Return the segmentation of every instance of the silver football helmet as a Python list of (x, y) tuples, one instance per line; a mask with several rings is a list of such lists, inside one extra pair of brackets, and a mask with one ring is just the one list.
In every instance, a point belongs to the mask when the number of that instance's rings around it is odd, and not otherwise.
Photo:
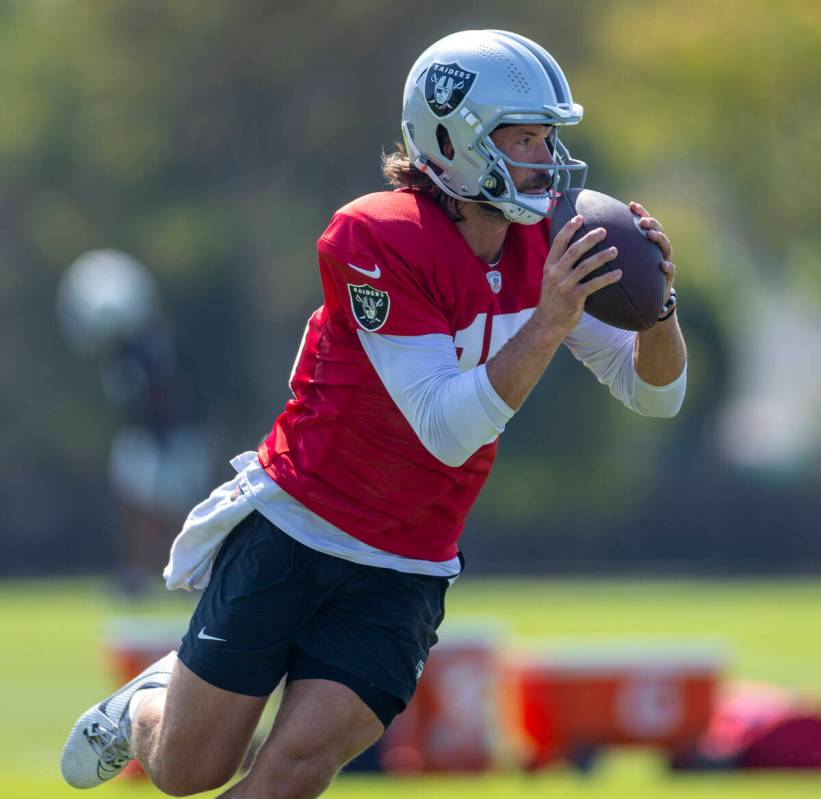
[[(461, 31), (443, 38), (427, 49), (411, 68), (404, 89), (402, 129), (407, 155), (416, 167), (425, 172), (442, 191), (458, 200), (488, 203), (501, 210), (510, 222), (532, 224), (551, 215), (559, 195), (570, 187), (572, 172), (577, 174), (583, 187), (588, 165), (573, 158), (558, 136), (557, 127), (580, 123), (584, 109), (573, 101), (567, 80), (555, 59), (537, 43), (514, 33), (492, 30)], [(510, 160), (493, 142), (490, 134), (502, 124), (529, 124), (555, 126), (548, 144), (552, 152), (552, 163), (529, 163)], [(547, 171), (552, 181), (543, 194), (518, 193), (507, 165)], [(446, 136), (454, 149), (452, 158), (446, 155), (442, 146)]]

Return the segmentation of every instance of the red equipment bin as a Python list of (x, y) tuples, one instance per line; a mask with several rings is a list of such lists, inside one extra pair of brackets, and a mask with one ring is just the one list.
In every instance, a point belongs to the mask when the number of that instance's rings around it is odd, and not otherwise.
[(557, 759), (574, 760), (604, 745), (623, 744), (659, 746), (671, 751), (691, 746), (709, 725), (723, 658), (717, 650), (668, 648), (658, 646), (626, 649), (620, 648), (591, 647), (521, 656), (507, 665), (508, 726), (519, 741), (526, 767), (537, 768)]

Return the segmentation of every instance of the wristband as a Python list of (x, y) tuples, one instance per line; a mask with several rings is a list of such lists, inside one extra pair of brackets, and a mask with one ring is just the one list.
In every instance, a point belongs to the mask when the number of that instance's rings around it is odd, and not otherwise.
[(672, 316), (676, 309), (677, 297), (675, 288), (671, 288), (671, 292), (667, 301), (662, 308), (657, 318), (657, 321), (663, 321)]

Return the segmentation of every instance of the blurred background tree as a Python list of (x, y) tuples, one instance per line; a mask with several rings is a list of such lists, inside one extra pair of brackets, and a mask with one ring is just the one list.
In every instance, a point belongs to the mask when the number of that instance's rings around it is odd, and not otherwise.
[(559, 357), (504, 435), (497, 469), (468, 524), (465, 546), (472, 567), (481, 570), (658, 568), (759, 570), (817, 568), (821, 561), (819, 519), (821, 284), (815, 267), (821, 139), (817, 86), (821, 83), (821, 5), (802, 2), (659, 2), (649, 5), (620, 0), (585, 3), (418, 2), (412, 8), (373, 0), (304, 2), (293, 9), (262, 0), (5, 0), (0, 6), (0, 296), (0, 407), (4, 447), (0, 451), (0, 572), (101, 571), (112, 562), (114, 514), (106, 479), (107, 448), (119, 420), (105, 402), (94, 367), (71, 356), (55, 323), (56, 288), (68, 264), (88, 249), (114, 246), (144, 262), (155, 276), (215, 452), (214, 480), (227, 478), (232, 453), (254, 447), (288, 397), (287, 376), (307, 316), (321, 301), (313, 244), (335, 209), (358, 194), (382, 189), (377, 156), (398, 138), (401, 94), (408, 67), (425, 46), (450, 31), (474, 27), (508, 28), (538, 40), (559, 59), (587, 116), (567, 137), (572, 151), (591, 163), (588, 186), (643, 203), (664, 222), (677, 250), (682, 321), (691, 351), (688, 400), (673, 422), (640, 419), (619, 406), (568, 356)]

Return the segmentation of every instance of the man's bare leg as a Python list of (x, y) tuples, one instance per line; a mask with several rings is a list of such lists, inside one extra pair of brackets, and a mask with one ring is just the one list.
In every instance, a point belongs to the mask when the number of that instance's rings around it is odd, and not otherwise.
[(313, 799), (323, 793), (343, 766), (377, 740), (384, 733), (384, 727), (372, 710), (349, 687), (327, 680), (307, 679), (294, 681), (288, 685), (272, 729), (247, 775), (222, 795), (219, 799)]
[(145, 689), (151, 692), (138, 705), (132, 719), (130, 742), (140, 762), (154, 784), (163, 792), (176, 796), (183, 796), (220, 787), (230, 780), (242, 761), (268, 697), (253, 697), (223, 690), (203, 681), (178, 660), (167, 689)]

